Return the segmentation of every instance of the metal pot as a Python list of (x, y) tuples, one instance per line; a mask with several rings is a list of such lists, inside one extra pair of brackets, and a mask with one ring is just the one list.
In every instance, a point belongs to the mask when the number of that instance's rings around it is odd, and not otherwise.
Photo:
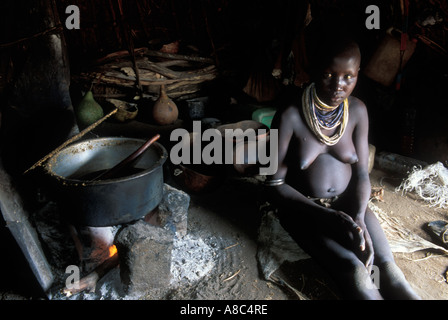
[(61, 216), (71, 223), (78, 225), (101, 227), (129, 223), (142, 217), (154, 209), (161, 202), (163, 195), (163, 165), (167, 158), (167, 150), (160, 144), (155, 142), (143, 153), (131, 172), (120, 178), (106, 180), (90, 181), (91, 177), (114, 166), (144, 144), (145, 140), (130, 138), (109, 137), (83, 141), (66, 147), (46, 162), (45, 169), (55, 183), (55, 194), (61, 212)]

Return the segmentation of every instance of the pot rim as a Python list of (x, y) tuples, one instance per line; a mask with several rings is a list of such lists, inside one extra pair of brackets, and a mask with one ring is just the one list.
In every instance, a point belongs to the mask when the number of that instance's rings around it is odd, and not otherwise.
[(168, 153), (163, 145), (157, 142), (153, 142), (146, 152), (150, 149), (155, 147), (159, 149), (161, 154), (160, 158), (148, 168), (134, 174), (128, 176), (117, 178), (93, 181), (89, 181), (77, 179), (72, 179), (57, 174), (51, 170), (51, 165), (63, 151), (69, 148), (79, 146), (84, 143), (92, 142), (93, 143), (101, 143), (101, 141), (130, 141), (128, 140), (141, 142), (142, 146), (146, 141), (146, 140), (138, 138), (116, 137), (102, 137), (98, 138), (88, 139), (68, 145), (50, 158), (45, 164), (45, 172), (49, 174), (50, 176), (63, 183), (64, 186), (76, 186), (80, 185), (84, 186), (103, 185), (113, 184), (119, 182), (132, 180), (147, 175), (163, 166), (168, 157)]

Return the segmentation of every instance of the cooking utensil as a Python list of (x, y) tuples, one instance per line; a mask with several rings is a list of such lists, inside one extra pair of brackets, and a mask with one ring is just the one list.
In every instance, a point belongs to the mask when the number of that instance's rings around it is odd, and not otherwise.
[(49, 175), (49, 194), (58, 204), (59, 211), (63, 219), (74, 225), (101, 227), (125, 224), (139, 219), (154, 210), (163, 198), (163, 165), (168, 157), (166, 149), (156, 141), (144, 152), (135, 165), (131, 173), (119, 178), (94, 181), (89, 181), (88, 176), (94, 176), (112, 166), (144, 144), (146, 140), (131, 138), (107, 137), (87, 140), (66, 147), (48, 161), (45, 166), (46, 171)]
[(128, 168), (131, 168), (133, 164), (135, 164), (139, 158), (146, 150), (150, 145), (160, 138), (159, 133), (157, 135), (146, 141), (143, 145), (130, 155), (119, 163), (113, 167), (103, 172), (93, 179), (91, 181), (110, 179), (118, 176)]

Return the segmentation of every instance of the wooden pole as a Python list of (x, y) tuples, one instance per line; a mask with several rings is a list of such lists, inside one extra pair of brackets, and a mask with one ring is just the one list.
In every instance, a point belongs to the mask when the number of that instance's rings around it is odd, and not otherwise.
[(54, 150), (38, 161), (32, 166), (23, 173), (25, 174), (30, 171), (41, 165), (47, 160), (51, 157), (53, 156), (64, 148), (71, 143), (79, 139), (87, 133), (94, 129), (96, 127), (108, 118), (114, 114), (119, 110), (116, 108), (108, 114), (94, 123), (89, 126), (79, 133), (68, 140), (66, 141)]

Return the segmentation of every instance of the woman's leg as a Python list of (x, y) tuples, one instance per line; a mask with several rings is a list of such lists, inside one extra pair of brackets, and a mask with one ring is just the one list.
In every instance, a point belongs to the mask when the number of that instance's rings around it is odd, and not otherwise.
[(379, 288), (382, 295), (385, 299), (420, 299), (405, 278), (405, 276), (396, 264), (387, 239), (380, 224), (375, 215), (368, 207), (367, 209), (365, 217), (365, 222), (373, 243), (375, 257), (374, 258), (374, 265), (378, 267), (379, 275)]
[(291, 214), (281, 215), (280, 222), (284, 228), (298, 244), (305, 251), (319, 264), (328, 272), (338, 287), (344, 299), (367, 299), (372, 300), (383, 299), (378, 291), (372, 284), (370, 276), (365, 266), (354, 253), (326, 235), (320, 230), (319, 225), (311, 223), (305, 223), (302, 221), (296, 221)]

